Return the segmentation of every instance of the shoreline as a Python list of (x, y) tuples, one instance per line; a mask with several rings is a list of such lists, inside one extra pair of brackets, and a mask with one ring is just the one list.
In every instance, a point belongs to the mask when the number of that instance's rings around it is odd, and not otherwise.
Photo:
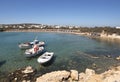
[(29, 82), (27, 81), (32, 82), (120, 82), (120, 77), (119, 79), (120, 73), (120, 66), (114, 67), (113, 67), (102, 73), (98, 74), (95, 71), (95, 70), (87, 68), (86, 68), (85, 72), (80, 72), (80, 73), (76, 70), (73, 69), (69, 70), (62, 70), (54, 71), (40, 75), (36, 75), (37, 70), (30, 66), (28, 66), (28, 67), (17, 70), (14, 72), (9, 74), (7, 80), (9, 82), (9, 81), (12, 82)]
[(82, 32), (78, 31), (80, 30), (76, 30), (62, 29), (10, 29), (2, 32), (48, 32), (61, 33), (65, 33), (78, 35), (85, 36), (92, 38), (99, 38), (105, 40), (113, 40), (111, 41), (116, 40), (120, 40), (120, 35), (115, 34), (115, 33), (110, 35), (110, 34), (100, 33), (96, 33)]

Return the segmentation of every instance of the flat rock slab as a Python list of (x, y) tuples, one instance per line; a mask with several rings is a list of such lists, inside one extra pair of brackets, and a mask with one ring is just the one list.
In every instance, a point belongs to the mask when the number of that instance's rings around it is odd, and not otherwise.
[(69, 78), (70, 74), (70, 72), (66, 71), (57, 71), (49, 73), (48, 73), (44, 75), (37, 78), (36, 82), (60, 82)]

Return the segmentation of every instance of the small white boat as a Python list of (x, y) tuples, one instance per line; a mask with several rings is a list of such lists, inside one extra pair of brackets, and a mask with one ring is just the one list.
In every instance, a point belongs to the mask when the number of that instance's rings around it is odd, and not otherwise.
[(50, 61), (54, 55), (54, 52), (46, 52), (37, 59), (38, 63), (43, 64), (44, 64)]
[(34, 45), (34, 47), (25, 51), (26, 58), (27, 57), (32, 57), (37, 55), (43, 52), (44, 51), (44, 47), (39, 47), (38, 45)]
[(32, 47), (32, 43), (31, 45), (30, 42), (25, 42), (27, 43), (22, 43), (18, 45), (20, 49), (27, 49)]

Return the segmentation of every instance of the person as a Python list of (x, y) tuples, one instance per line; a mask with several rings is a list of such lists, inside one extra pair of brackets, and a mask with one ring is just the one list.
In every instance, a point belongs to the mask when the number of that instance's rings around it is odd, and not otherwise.
[(39, 48), (36, 44), (34, 47), (34, 51), (37, 52)]

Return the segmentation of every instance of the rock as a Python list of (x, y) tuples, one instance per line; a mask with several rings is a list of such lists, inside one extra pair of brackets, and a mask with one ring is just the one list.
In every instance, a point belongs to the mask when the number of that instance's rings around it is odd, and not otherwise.
[(93, 68), (96, 68), (97, 66), (94, 62), (92, 65)]
[(85, 72), (86, 73), (80, 73), (79, 76), (79, 81), (77, 82), (101, 82), (101, 80), (99, 76), (100, 75), (96, 75), (94, 70), (90, 69), (87, 68)]
[(17, 78), (14, 78), (15, 81), (17, 81)]
[(24, 82), (28, 82), (25, 80), (21, 81)]
[(108, 55), (105, 57), (112, 58), (110, 57), (112, 56)]
[(119, 56), (115, 58), (118, 60), (120, 60), (120, 56)]
[(89, 69), (87, 68), (85, 72), (87, 76), (88, 75), (89, 76), (95, 74), (95, 71), (91, 69)]
[(27, 82), (31, 82), (29, 79)]
[(85, 78), (86, 78), (86, 74), (84, 73), (80, 73), (79, 76), (79, 82), (84, 82)]
[(8, 80), (8, 82), (31, 82), (29, 81), (34, 82), (36, 78), (36, 76), (35, 78), (36, 70), (29, 66), (28, 67), (15, 70), (14, 72), (9, 74), (7, 78)]
[(115, 70), (120, 71), (120, 66), (119, 66), (115, 68)]
[(104, 82), (120, 82), (120, 74), (114, 74), (112, 75), (111, 75), (107, 77), (102, 81)]
[(61, 82), (68, 79), (70, 75), (70, 72), (66, 71), (53, 71), (55, 72), (48, 73), (41, 76), (36, 79), (36, 82)]
[(85, 82), (102, 82), (101, 76), (96, 74), (95, 75), (91, 75)]
[(21, 72), (23, 73), (30, 73), (34, 72), (33, 68), (30, 66), (29, 66), (25, 68), (26, 69)]
[(84, 73), (80, 73), (79, 76), (79, 81), (77, 82), (102, 82), (101, 77), (100, 75), (95, 74), (88, 76), (88, 75)]
[[(30, 72), (32, 72), (31, 70), (35, 71), (30, 67), (29, 67), (17, 70), (14, 72), (8, 75), (9, 79), (9, 80), (5, 82), (120, 82), (120, 66), (116, 66), (118, 67), (113, 67), (109, 70), (105, 72), (100, 74), (96, 74), (94, 70), (90, 69), (87, 68), (85, 72), (86, 73), (80, 73), (78, 76), (78, 71), (74, 70), (71, 70), (71, 72), (63, 70), (64, 71), (56, 71), (49, 73), (47, 73), (43, 75), (36, 78), (35, 75), (34, 71), (33, 73)], [(27, 73), (26, 71), (27, 69)]]
[(26, 80), (21, 81), (24, 82), (32, 82), (30, 80), (26, 81)]
[(71, 70), (71, 75), (70, 76), (72, 80), (78, 81), (78, 71), (74, 70)]
[(110, 70), (107, 71), (101, 74), (102, 78), (103, 78), (103, 82), (120, 82), (120, 66), (116, 67), (115, 67)]

